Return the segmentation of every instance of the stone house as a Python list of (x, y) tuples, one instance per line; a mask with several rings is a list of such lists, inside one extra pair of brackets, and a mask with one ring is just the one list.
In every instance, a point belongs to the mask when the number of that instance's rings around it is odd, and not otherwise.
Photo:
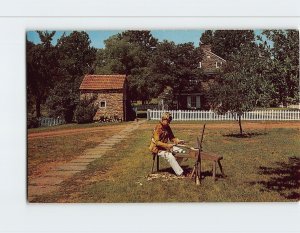
[(94, 96), (96, 96), (95, 104), (99, 107), (94, 117), (94, 120), (100, 120), (104, 118), (115, 119), (126, 121), (128, 120), (127, 105), (128, 102), (127, 97), (127, 82), (126, 75), (85, 75), (79, 89), (80, 89), (80, 99), (87, 98), (91, 98)]
[(198, 69), (201, 69), (204, 75), (204, 80), (201, 84), (194, 80), (190, 80), (190, 86), (194, 86), (193, 91), (188, 91), (181, 93), (177, 101), (177, 109), (187, 109), (191, 110), (200, 109), (208, 109), (210, 108), (209, 104), (207, 100), (206, 93), (209, 87), (209, 83), (211, 83), (215, 80), (213, 79), (222, 72), (222, 68), (226, 64), (226, 60), (222, 58), (216, 54), (211, 51), (211, 45), (201, 44), (200, 47), (203, 53), (202, 59), (199, 63)]

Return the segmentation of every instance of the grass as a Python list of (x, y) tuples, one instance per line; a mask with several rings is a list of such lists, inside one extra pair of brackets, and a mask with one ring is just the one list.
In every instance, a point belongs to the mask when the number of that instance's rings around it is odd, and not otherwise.
[[(234, 136), (235, 129), (210, 127), (213, 123), (207, 125), (204, 141), (204, 150), (218, 153), (224, 156), (222, 163), (226, 175), (226, 179), (220, 178), (214, 183), (211, 176), (211, 166), (207, 161), (203, 161), (202, 168), (205, 175), (200, 186), (194, 185), (194, 181), (189, 179), (175, 179), (167, 181), (160, 179), (147, 180), (147, 176), (150, 172), (152, 164), (152, 158), (147, 148), (154, 122), (150, 122), (139, 128), (127, 141), (116, 146), (115, 151), (109, 153), (91, 163), (87, 169), (64, 182), (61, 189), (57, 192), (39, 197), (34, 201), (41, 202), (100, 202), (104, 203), (117, 202), (240, 202), (298, 201), (300, 197), (299, 177), (300, 159), (299, 153), (300, 149), (299, 128), (270, 128), (266, 130), (260, 129), (251, 129), (247, 138), (241, 138)], [(201, 126), (174, 124), (173, 131), (178, 137), (183, 138), (192, 145)], [(173, 173), (167, 163), (161, 160), (161, 169)], [(186, 169), (193, 166), (193, 160), (184, 163)]]
[[(70, 160), (77, 156), (81, 155), (85, 149), (96, 147), (103, 139), (111, 136), (119, 130), (121, 129), (119, 128), (107, 130), (107, 126), (113, 126), (117, 123), (112, 123), (105, 125), (93, 124), (71, 125), (66, 125), (43, 128), (40, 130), (30, 130), (30, 133), (36, 133), (40, 132), (47, 133), (55, 132), (57, 135), (47, 137), (43, 136), (35, 138), (29, 139), (28, 138), (27, 147), (28, 169), (27, 172), (29, 176), (42, 172), (40, 167), (45, 164), (61, 162)], [(83, 131), (78, 133), (64, 134), (60, 134), (58, 133), (66, 129), (72, 129), (75, 131), (79, 129), (85, 129), (88, 131)], [(129, 123), (119, 123), (118, 126), (124, 127)], [(98, 127), (97, 131), (93, 131), (94, 127)]]
[(47, 132), (60, 130), (79, 129), (96, 127), (102, 127), (114, 125), (118, 125), (122, 124), (127, 126), (128, 122), (120, 122), (122, 123), (116, 122), (109, 122), (105, 123), (96, 122), (92, 123), (82, 124), (72, 123), (47, 127), (32, 128), (27, 130), (28, 133), (30, 133)]

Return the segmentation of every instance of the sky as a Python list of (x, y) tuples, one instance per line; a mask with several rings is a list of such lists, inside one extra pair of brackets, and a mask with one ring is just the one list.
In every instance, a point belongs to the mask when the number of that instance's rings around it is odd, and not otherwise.
[[(166, 40), (173, 41), (177, 44), (189, 42), (193, 42), (195, 46), (199, 46), (199, 40), (202, 34), (206, 30), (151, 30), (152, 35), (160, 41)], [(89, 36), (91, 41), (91, 45), (96, 48), (104, 48), (104, 41), (111, 36), (123, 31), (121, 30), (114, 30), (92, 31), (86, 30)], [(31, 41), (36, 44), (41, 43), (37, 32), (33, 31), (27, 31), (27, 38)], [(57, 42), (57, 39), (61, 37), (64, 32), (68, 35), (72, 31), (56, 31), (56, 34), (54, 35), (53, 42), (54, 46)], [(256, 35), (261, 33), (261, 30), (254, 30)]]

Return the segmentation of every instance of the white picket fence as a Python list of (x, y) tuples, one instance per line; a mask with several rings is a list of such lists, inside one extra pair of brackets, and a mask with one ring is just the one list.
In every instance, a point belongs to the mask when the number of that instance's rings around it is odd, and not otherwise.
[[(173, 120), (178, 121), (206, 120), (217, 121), (236, 120), (238, 119), (237, 115), (229, 112), (223, 115), (219, 115), (212, 111), (208, 111), (186, 110), (174, 110), (170, 111), (167, 111), (171, 113)], [(300, 110), (258, 110), (254, 111), (245, 112), (242, 116), (241, 120), (251, 120), (255, 121), (264, 120), (285, 121), (289, 121), (300, 120)], [(162, 110), (153, 110), (147, 109), (147, 120), (160, 120), (163, 112), (166, 112)]]
[(43, 118), (39, 118), (39, 126), (42, 127), (53, 126), (58, 125), (65, 124), (65, 120), (64, 120), (60, 118), (55, 118), (41, 117)]

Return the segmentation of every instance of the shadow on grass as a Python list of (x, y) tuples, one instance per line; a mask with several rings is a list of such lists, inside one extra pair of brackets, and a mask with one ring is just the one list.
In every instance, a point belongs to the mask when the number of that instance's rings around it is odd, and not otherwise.
[(264, 132), (264, 133), (257, 132), (254, 132), (250, 133), (242, 133), (244, 134), (234, 133), (222, 135), (226, 137), (242, 138), (250, 138), (263, 135), (264, 135), (268, 134)]
[(294, 157), (290, 157), (288, 163), (276, 163), (277, 167), (265, 167), (261, 166), (258, 174), (271, 176), (268, 181), (263, 181), (251, 182), (251, 184), (259, 184), (263, 186), (263, 190), (262, 188), (261, 191), (274, 191), (279, 193), (279, 194), (287, 199), (294, 200), (300, 200), (300, 194), (298, 190), (296, 190), (300, 188), (300, 158)]

